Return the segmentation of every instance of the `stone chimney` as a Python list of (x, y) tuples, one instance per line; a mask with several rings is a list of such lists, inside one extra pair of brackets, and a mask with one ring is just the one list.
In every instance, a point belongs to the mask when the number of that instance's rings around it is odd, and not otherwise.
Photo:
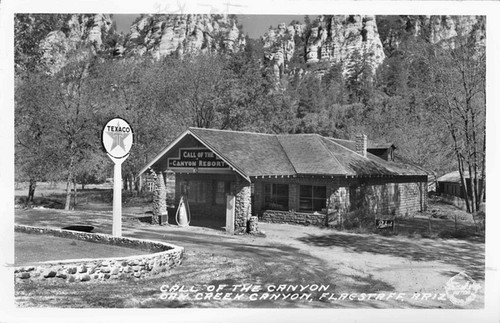
[(364, 134), (357, 134), (355, 140), (355, 150), (356, 152), (364, 157), (368, 156), (367, 155), (367, 136)]

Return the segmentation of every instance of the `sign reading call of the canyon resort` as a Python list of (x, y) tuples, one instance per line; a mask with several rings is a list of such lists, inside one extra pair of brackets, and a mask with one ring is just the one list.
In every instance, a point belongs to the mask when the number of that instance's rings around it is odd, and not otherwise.
[(133, 134), (132, 129), (128, 123), (128, 122), (123, 119), (119, 118), (112, 119), (104, 126), (102, 136), (102, 141), (103, 145), (110, 157), (119, 159), (127, 156), (132, 146), (133, 140)]
[(168, 168), (202, 168), (226, 168), (229, 166), (211, 151), (205, 148), (188, 148), (182, 149), (182, 147), (179, 151), (179, 158), (168, 158)]

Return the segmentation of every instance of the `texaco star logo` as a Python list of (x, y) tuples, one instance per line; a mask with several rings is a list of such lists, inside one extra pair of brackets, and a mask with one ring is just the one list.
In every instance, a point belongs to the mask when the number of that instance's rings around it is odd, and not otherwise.
[(111, 157), (118, 158), (122, 158), (126, 156), (129, 152), (133, 142), (133, 135), (132, 130), (129, 124), (124, 120), (120, 118), (114, 118), (105, 125), (103, 129), (102, 139), (103, 145), (107, 152)]
[(121, 147), (121, 149), (125, 151), (126, 150), (125, 145), (123, 139), (126, 139), (130, 134), (130, 132), (125, 132), (121, 127), (119, 122), (118, 121), (115, 127), (111, 126), (107, 126), (108, 130), (106, 133), (109, 136), (114, 140), (110, 149), (112, 152), (117, 146)]

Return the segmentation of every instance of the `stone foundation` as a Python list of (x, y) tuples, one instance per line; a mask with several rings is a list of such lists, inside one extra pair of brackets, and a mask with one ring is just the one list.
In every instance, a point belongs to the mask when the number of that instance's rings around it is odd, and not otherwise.
[(326, 225), (326, 214), (321, 213), (317, 212), (313, 213), (307, 213), (292, 211), (286, 211), (268, 210), (263, 213), (261, 221), (265, 222), (276, 223), (286, 223), (307, 225), (324, 226)]
[(17, 225), (14, 231), (32, 234), (45, 234), (54, 236), (108, 244), (132, 248), (152, 250), (153, 254), (136, 256), (95, 259), (75, 259), (41, 262), (32, 265), (20, 266), (16, 267), (14, 271), (16, 281), (35, 280), (46, 280), (51, 279), (72, 282), (100, 281), (111, 279), (136, 279), (153, 276), (165, 272), (171, 268), (180, 264), (183, 256), (184, 248), (171, 244), (155, 241), (121, 237), (114, 237), (109, 235), (79, 232), (66, 230)]

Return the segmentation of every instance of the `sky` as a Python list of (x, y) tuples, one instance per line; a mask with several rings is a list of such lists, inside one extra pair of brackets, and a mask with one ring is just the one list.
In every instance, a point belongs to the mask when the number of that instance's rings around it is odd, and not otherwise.
[[(270, 26), (276, 27), (280, 23), (284, 22), (288, 25), (292, 20), (296, 20), (303, 22), (304, 15), (238, 15), (238, 22), (243, 25), (243, 32), (251, 38), (257, 39), (258, 38), (268, 31)], [(131, 25), (138, 15), (134, 14), (115, 14), (114, 19), (116, 22), (118, 32), (128, 33)]]

